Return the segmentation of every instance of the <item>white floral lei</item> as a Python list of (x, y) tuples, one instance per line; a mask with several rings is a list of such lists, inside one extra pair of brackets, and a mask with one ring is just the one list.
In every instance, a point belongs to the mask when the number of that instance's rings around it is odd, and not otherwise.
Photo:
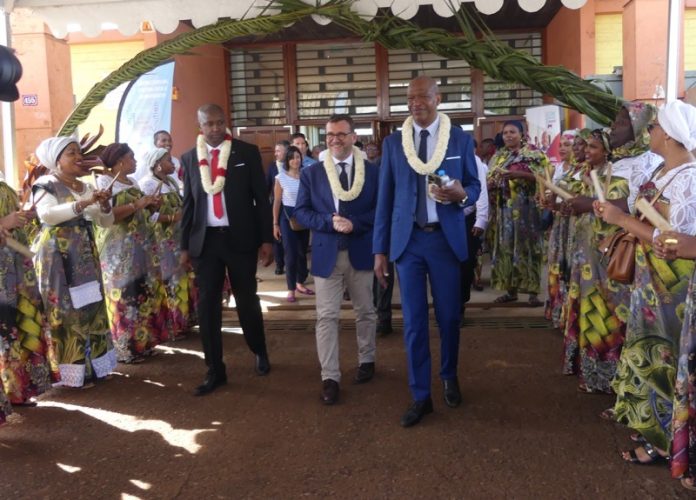
[(438, 113), (440, 120), (436, 145), (434, 152), (428, 163), (423, 163), (419, 158), (414, 143), (414, 139), (413, 118), (409, 116), (403, 123), (402, 134), (402, 146), (406, 157), (409, 164), (414, 171), (422, 175), (433, 173), (440, 167), (445, 156), (449, 139), (451, 127), (451, 122), (448, 116), (443, 113)]
[(346, 191), (341, 185), (337, 170), (331, 154), (327, 154), (324, 160), (324, 168), (326, 172), (333, 195), (340, 200), (346, 202), (356, 199), (360, 194), (364, 185), (365, 177), (365, 164), (361, 154), (361, 150), (354, 146), (352, 147), (353, 153), (355, 173), (353, 184), (350, 190)]
[[(218, 175), (214, 183), (211, 182), (211, 175), (209, 163), (207, 159), (208, 155), (205, 139), (202, 133), (198, 133), (197, 142), (196, 146), (202, 186), (204, 190), (207, 194), (219, 194), (224, 188), (226, 175)], [(218, 167), (226, 171), (229, 157), (231, 150), (232, 135), (230, 130), (226, 128), (226, 133), (222, 144), (219, 146), (220, 152), (218, 159)]]

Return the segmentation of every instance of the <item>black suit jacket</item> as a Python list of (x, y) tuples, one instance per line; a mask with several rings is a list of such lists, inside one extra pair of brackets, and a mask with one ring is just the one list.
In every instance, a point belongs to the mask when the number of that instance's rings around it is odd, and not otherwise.
[[(233, 138), (231, 151), (227, 166), (226, 180), (223, 192), (230, 228), (230, 252), (248, 252), (257, 250), (262, 243), (272, 243), (272, 213), (269, 203), (259, 149), (253, 145)], [(188, 251), (191, 257), (196, 258), (202, 254), (207, 224), (207, 210), (208, 198), (202, 187), (196, 147), (181, 156), (181, 162), (185, 169), (181, 248)]]

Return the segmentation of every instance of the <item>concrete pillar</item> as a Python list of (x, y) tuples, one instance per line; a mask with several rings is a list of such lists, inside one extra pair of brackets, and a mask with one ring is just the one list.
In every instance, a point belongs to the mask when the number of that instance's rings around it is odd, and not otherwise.
[[(630, 0), (624, 5), (623, 18), (623, 91), (625, 100), (653, 100), (658, 85), (665, 87), (666, 79), (667, 38), (668, 26), (668, 2), (664, 0)], [(683, 68), (680, 76), (683, 81)]]
[(18, 180), (20, 184), (25, 174), (24, 162), (42, 140), (55, 134), (69, 114), (74, 105), (71, 75), (70, 52), (67, 43), (52, 36), (42, 21), (22, 10), (15, 10), (11, 16), (11, 22), (13, 37), (13, 46), (23, 67), (23, 76), (17, 85), (21, 97), (15, 104), (15, 119)]
[[(588, 0), (585, 6), (576, 10), (562, 7), (547, 26), (544, 35), (544, 64), (562, 66), (584, 78), (595, 72), (595, 43), (594, 30), (595, 0)], [(570, 128), (583, 127), (583, 117), (577, 111), (570, 111), (565, 116), (566, 126)]]

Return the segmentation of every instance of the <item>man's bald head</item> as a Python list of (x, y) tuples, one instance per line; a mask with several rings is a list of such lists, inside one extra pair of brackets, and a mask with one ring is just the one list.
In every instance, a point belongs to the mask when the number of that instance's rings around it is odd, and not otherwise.
[(408, 109), (415, 122), (421, 127), (425, 128), (434, 122), (437, 116), (437, 107), (441, 100), (437, 81), (432, 78), (425, 75), (421, 75), (410, 81), (407, 93)]

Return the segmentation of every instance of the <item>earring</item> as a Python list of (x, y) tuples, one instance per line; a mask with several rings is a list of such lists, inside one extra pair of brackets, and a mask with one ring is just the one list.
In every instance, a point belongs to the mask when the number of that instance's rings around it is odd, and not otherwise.
[(162, 170), (162, 167), (161, 166), (157, 166), (156, 170), (159, 172), (163, 171)]

